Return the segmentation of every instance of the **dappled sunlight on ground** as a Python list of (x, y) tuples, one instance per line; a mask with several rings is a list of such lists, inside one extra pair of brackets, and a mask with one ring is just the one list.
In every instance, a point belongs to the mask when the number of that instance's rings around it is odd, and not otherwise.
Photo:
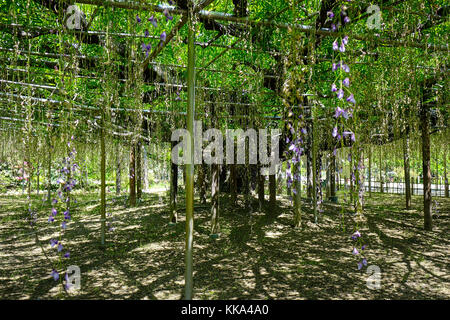
[[(424, 232), (420, 196), (413, 197), (413, 210), (404, 211), (402, 195), (374, 195), (368, 199), (362, 225), (359, 229), (368, 248), (365, 253), (369, 265), (378, 265), (381, 270), (381, 290), (370, 290), (366, 285), (366, 268), (357, 271), (358, 259), (352, 255), (353, 242), (350, 238), (355, 226), (354, 217), (342, 212), (339, 204), (324, 203), (325, 211), (318, 225), (314, 221), (309, 204), (304, 200), (302, 229), (293, 229), (291, 205), (287, 198), (278, 196), (277, 209), (251, 213), (242, 206), (230, 208), (225, 194), (221, 200), (221, 236), (217, 239), (209, 238), (209, 209), (203, 205), (195, 211), (194, 269), (195, 299), (450, 299), (449, 276), (449, 231), (450, 199), (439, 198), (440, 208), (439, 216), (434, 220), (434, 232)], [(78, 265), (81, 270), (81, 291), (68, 294), (50, 277), (51, 263), (57, 263), (56, 250), (50, 248), (49, 240), (59, 236), (59, 226), (49, 226), (46, 220), (50, 209), (38, 199), (33, 200), (38, 209), (38, 237), (49, 259), (44, 256), (27, 221), (27, 197), (20, 195), (0, 195), (0, 299), (181, 299), (184, 281), (184, 212), (180, 210), (179, 224), (170, 227), (167, 199), (163, 193), (147, 194), (137, 207), (130, 209), (124, 196), (108, 200), (107, 211), (113, 215), (108, 218), (115, 230), (107, 232), (107, 245), (100, 246), (100, 218), (96, 192), (77, 196), (78, 203), (72, 211), (73, 220), (63, 236), (64, 244), (72, 254), (66, 265)], [(164, 204), (160, 203), (160, 195), (164, 195)], [(255, 199), (253, 208), (259, 207)]]

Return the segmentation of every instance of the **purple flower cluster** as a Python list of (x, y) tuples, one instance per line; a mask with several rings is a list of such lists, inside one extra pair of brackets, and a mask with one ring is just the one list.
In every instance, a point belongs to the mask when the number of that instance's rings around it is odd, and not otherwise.
[(29, 222), (32, 227), (36, 222), (37, 220), (37, 213), (36, 211), (31, 209), (31, 208), (28, 209), (29, 215), (27, 219)]
[(177, 89), (176, 93), (176, 97), (175, 100), (177, 101), (181, 101), (180, 92), (181, 94), (181, 86)]
[(147, 20), (152, 23), (152, 25), (156, 28), (158, 26), (157, 21), (156, 17), (155, 19), (154, 16), (152, 16)]
[[(58, 198), (53, 198), (51, 202), (52, 206), (51, 213), (48, 219), (49, 224), (55, 222), (58, 217), (58, 213), (62, 211), (61, 224), (61, 232), (65, 231), (71, 218), (70, 209), (70, 201), (71, 197), (70, 193), (77, 184), (77, 180), (73, 178), (76, 173), (79, 173), (79, 167), (75, 162), (75, 158), (77, 153), (75, 148), (73, 146), (69, 152), (67, 157), (63, 158), (60, 169), (58, 170), (59, 174), (57, 181), (59, 185), (59, 189), (57, 192)], [(60, 236), (59, 240), (55, 239), (50, 239), (50, 244), (51, 248), (56, 247), (58, 255), (62, 258), (70, 258), (70, 251), (64, 251), (64, 247)], [(51, 272), (51, 275), (55, 281), (60, 279), (57, 269), (53, 268)], [(71, 143), (74, 139), (73, 135), (67, 145), (69, 149), (71, 147)], [(68, 288), (69, 284), (67, 280), (67, 273), (66, 275), (66, 288)]]
[[(145, 54), (147, 59), (148, 57), (152, 47), (150, 43), (147, 44), (143, 42), (141, 46), (142, 46), (142, 50)], [(147, 20), (153, 25), (154, 29), (158, 27), (158, 22), (157, 18), (153, 15)], [(165, 15), (166, 22), (173, 20), (173, 15), (172, 17), (169, 13), (168, 8), (167, 8), (163, 10), (164, 17)], [(161, 47), (166, 40), (167, 36), (167, 35), (165, 31), (163, 31), (160, 36), (160, 45)], [(144, 34), (145, 37), (149, 37), (150, 33), (148, 29), (145, 29)], [(139, 25), (142, 21), (142, 19), (138, 16), (140, 15), (136, 15), (136, 20)]]
[[(352, 254), (355, 256), (361, 255), (362, 257), (362, 259), (361, 261), (357, 263), (357, 266), (358, 270), (361, 270), (363, 266), (367, 266), (367, 259), (364, 257), (362, 255), (363, 251), (365, 250), (367, 246), (365, 244), (360, 247), (360, 250), (356, 249), (356, 243), (354, 247), (353, 246)], [(356, 231), (352, 234), (351, 239), (357, 242), (361, 242), (361, 235), (359, 231)]]
[[(354, 94), (350, 92), (350, 77), (347, 75), (350, 71), (350, 67), (342, 60), (343, 58), (342, 54), (346, 51), (346, 47), (349, 43), (349, 36), (345, 36), (341, 38), (335, 39), (332, 45), (333, 50), (337, 52), (339, 62), (333, 62), (331, 71), (338, 72), (338, 83), (334, 82), (331, 86), (331, 92), (335, 93), (338, 100), (338, 104), (336, 107), (334, 116), (336, 119), (336, 124), (332, 130), (332, 136), (338, 143), (344, 137), (349, 137), (354, 143), (355, 139), (355, 136), (353, 132), (348, 130), (344, 130), (345, 124), (346, 121), (353, 117), (353, 110), (352, 105), (356, 105)], [(340, 21), (336, 24), (332, 24), (336, 30), (343, 24), (348, 23), (350, 20), (347, 15), (345, 6), (342, 6), (340, 14), (338, 18), (332, 10), (327, 13), (328, 18), (333, 22)], [(333, 154), (337, 154), (335, 150)], [(346, 93), (348, 94), (346, 98)]]
[[(332, 44), (332, 48), (335, 53), (338, 62), (333, 62), (332, 67), (332, 71), (338, 73), (336, 80), (331, 86), (331, 92), (335, 93), (338, 100), (334, 115), (336, 122), (332, 130), (332, 137), (335, 139), (336, 143), (340, 142), (342, 147), (345, 138), (350, 139), (351, 142), (355, 142), (356, 138), (354, 132), (348, 129), (350, 120), (353, 120), (353, 108), (356, 103), (355, 95), (350, 91), (351, 83), (349, 74), (351, 69), (344, 61), (344, 54), (349, 43), (349, 36), (344, 36), (334, 40)], [(351, 21), (346, 12), (346, 6), (341, 6), (339, 16), (330, 10), (327, 14), (328, 19), (332, 22), (331, 27), (332, 31), (338, 31), (344, 25)], [(358, 251), (356, 244), (353, 247), (352, 254), (356, 256), (361, 255), (366, 248), (366, 245), (362, 245)], [(355, 231), (350, 238), (361, 245), (361, 235), (359, 231)], [(358, 270), (367, 265), (367, 260), (363, 257), (358, 264)], [(356, 168), (353, 167), (351, 171), (351, 179), (356, 183), (356, 178), (354, 173)], [(351, 165), (352, 162), (352, 156), (349, 152), (348, 160)], [(363, 167), (361, 160), (358, 164), (358, 168), (360, 171)], [(333, 152), (336, 156), (336, 147)]]
[(167, 36), (165, 31), (164, 30), (160, 36), (160, 41), (161, 39), (160, 44), (161, 47), (163, 44), (166, 40), (166, 38)]
[(173, 20), (173, 16), (170, 15), (167, 8), (165, 10), (164, 8), (163, 14), (164, 14), (166, 18), (166, 22), (170, 21), (168, 20)]
[(106, 214), (109, 219), (110, 217), (110, 220), (112, 220), (107, 223), (108, 231), (112, 232), (116, 229), (115, 228), (113, 225), (114, 220), (115, 222), (115, 217), (112, 216), (112, 213), (108, 213)]
[[(301, 146), (305, 143), (303, 139), (306, 134), (307, 136), (307, 128), (301, 127), (296, 131), (290, 122), (288, 126), (293, 139), (288, 138), (287, 136), (286, 141), (289, 145), (287, 153), (287, 159), (290, 159), (287, 162), (287, 168), (286, 172), (287, 182), (287, 187), (290, 188), (294, 183), (294, 188), (292, 188), (292, 192), (296, 195), (298, 191), (295, 187), (295, 181), (301, 182), (301, 177), (299, 173), (295, 168), (301, 161), (301, 157), (304, 152), (304, 148)], [(298, 119), (302, 119), (301, 114)]]
[[(327, 19), (331, 21), (331, 29), (333, 32), (337, 32), (343, 25), (348, 24), (351, 20), (347, 15), (346, 10), (346, 6), (342, 6), (341, 9), (340, 16), (339, 18), (335, 15), (333, 11), (328, 11), (327, 14)], [(345, 47), (342, 47), (343, 51), (340, 52), (345, 52)], [(348, 3), (351, 0), (347, 0)], [(337, 48), (334, 50), (338, 50)], [(345, 42), (344, 45), (346, 44)]]

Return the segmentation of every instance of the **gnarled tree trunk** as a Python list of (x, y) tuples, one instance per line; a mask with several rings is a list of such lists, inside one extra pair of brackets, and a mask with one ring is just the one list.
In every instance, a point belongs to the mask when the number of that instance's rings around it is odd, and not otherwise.
[(420, 110), (420, 116), (422, 139), (422, 160), (423, 188), (424, 220), (424, 229), (430, 231), (432, 230), (432, 213), (431, 178), (430, 151), (430, 143), (429, 122), (430, 116), (428, 107), (425, 105), (421, 105)]

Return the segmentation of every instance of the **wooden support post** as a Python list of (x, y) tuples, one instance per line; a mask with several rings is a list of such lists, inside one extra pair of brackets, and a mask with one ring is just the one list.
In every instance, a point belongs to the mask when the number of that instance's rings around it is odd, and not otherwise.
[[(171, 158), (170, 173), (170, 222), (173, 223), (177, 223), (178, 218), (177, 211), (177, 203), (178, 181), (178, 166), (175, 162), (176, 160)], [(172, 146), (171, 151), (175, 147), (176, 143), (177, 142), (173, 141), (171, 143)]]
[[(349, 175), (350, 193), (350, 203), (354, 204), (354, 183), (355, 171), (353, 170), (354, 162), (354, 157), (353, 148), (351, 148), (351, 158), (349, 164)], [(355, 207), (356, 209), (356, 206)]]
[(318, 219), (317, 212), (318, 214), (317, 201), (317, 161), (314, 134), (314, 115), (313, 117), (313, 121), (311, 130), (312, 148), (312, 180), (313, 178), (312, 185), (312, 199), (314, 218), (315, 223), (319, 222), (318, 221)]
[(101, 244), (104, 245), (105, 243), (106, 218), (106, 163), (105, 140), (105, 116), (103, 108), (101, 114), (102, 124), (100, 140), (101, 150), (100, 149), (101, 155), (101, 161), (100, 165), (101, 177)]
[(301, 174), (301, 157), (298, 163), (292, 165), (292, 176), (297, 176), (294, 174), (298, 173), (298, 179), (294, 178), (293, 184), (294, 186), (295, 191), (293, 196), (294, 214), (294, 228), (298, 228), (301, 227), (302, 220), (301, 213), (301, 180), (300, 182)]
[(369, 178), (368, 184), (369, 194), (369, 198), (371, 198), (372, 194), (372, 147), (373, 146), (369, 145), (368, 158), (368, 180)]
[(147, 150), (148, 152), (147, 146), (144, 144), (142, 149), (143, 153), (143, 165), (142, 176), (144, 184), (143, 189), (144, 191), (148, 191), (149, 190), (148, 163), (148, 155)]
[[(306, 174), (307, 182), (306, 186), (307, 192), (307, 198), (310, 199), (312, 198), (312, 190), (313, 188), (312, 175), (313, 177), (311, 165), (312, 161), (312, 150), (311, 145), (310, 143), (308, 147), (306, 150), (306, 170), (307, 170)], [(312, 131), (308, 130), (308, 142), (310, 139), (309, 135), (310, 135)]]
[[(37, 187), (36, 185), (37, 190), (37, 194), (39, 197), (40, 189), (40, 164), (41, 163), (37, 162), (37, 173), (36, 171), (37, 177), (37, 183), (36, 181)], [(39, 162), (39, 159), (38, 160)]]
[(120, 145), (118, 141), (116, 144), (116, 181), (115, 185), (116, 189), (116, 195), (120, 195), (121, 189), (121, 166), (122, 166), (121, 162)]
[(355, 207), (356, 213), (361, 213), (363, 212), (364, 204), (364, 190), (365, 192), (364, 185), (364, 156), (363, 149), (358, 147), (357, 152), (357, 158), (358, 164), (356, 170), (356, 182), (358, 189), (358, 194), (356, 203)]
[(188, 51), (187, 82), (188, 87), (187, 91), (188, 95), (187, 114), (187, 130), (189, 131), (190, 135), (187, 152), (189, 161), (185, 166), (186, 168), (186, 182), (185, 186), (186, 200), (186, 229), (185, 252), (185, 284), (184, 299), (191, 300), (193, 296), (193, 244), (194, 222), (194, 135), (195, 103), (195, 27), (193, 2), (189, 1), (188, 18)]
[(272, 209), (275, 208), (276, 202), (276, 176), (275, 174), (271, 174), (270, 176), (269, 174), (269, 204)]
[(330, 200), (333, 202), (337, 202), (336, 195), (336, 158), (333, 152), (331, 152), (330, 161)]
[(199, 193), (200, 203), (202, 204), (206, 204), (206, 166), (205, 164), (201, 164), (198, 169), (198, 177)]
[(409, 137), (409, 125), (406, 129), (406, 131), (405, 135), (403, 139), (403, 155), (404, 165), (405, 187), (405, 196), (406, 208), (408, 211), (411, 207), (411, 200), (410, 179), (410, 149), (409, 142), (410, 144)]
[(212, 164), (211, 167), (211, 229), (210, 231), (211, 235), (217, 235), (219, 231), (219, 188), (220, 166), (217, 164)]
[(131, 207), (135, 206), (136, 204), (136, 186), (135, 182), (136, 177), (135, 158), (135, 144), (133, 141), (130, 146), (130, 152), (129, 173), (129, 203)]
[(261, 175), (261, 168), (262, 167), (258, 166), (258, 195), (259, 209), (261, 212), (264, 206), (265, 194), (265, 177), (262, 173)]
[(236, 205), (237, 201), (237, 175), (236, 164), (232, 163), (234, 164), (230, 164), (230, 202), (232, 205)]
[(383, 193), (384, 193), (383, 181), (382, 170), (382, 147), (380, 144), (379, 157), (379, 170), (380, 188), (380, 192)]
[(420, 116), (422, 139), (422, 159), (423, 189), (424, 219), (424, 229), (430, 231), (432, 230), (432, 209), (431, 180), (430, 150), (430, 140), (429, 125), (430, 115), (429, 108), (425, 105), (422, 104), (420, 107)]
[(47, 188), (47, 200), (49, 205), (51, 205), (52, 201), (51, 196), (51, 177), (52, 157), (52, 150), (53, 152), (52, 140), (50, 137), (50, 133), (49, 131), (48, 136), (49, 134), (47, 142), (48, 144), (48, 155), (47, 182), (48, 183)]
[(136, 149), (136, 193), (137, 199), (140, 203), (142, 196), (142, 159), (141, 154), (142, 154), (141, 150), (142, 146), (140, 141), (138, 141), (135, 147)]
[[(292, 196), (292, 184), (288, 184), (286, 179), (287, 191), (286, 189), (287, 195), (288, 196), (290, 196), (288, 197)], [(292, 164), (291, 166), (291, 171), (294, 170)], [(288, 161), (286, 161), (286, 164), (288, 164)], [(292, 171), (291, 174), (292, 176)]]
[(445, 191), (444, 193), (447, 198), (449, 197), (449, 183), (447, 175), (447, 152), (448, 144), (444, 146), (444, 160), (443, 158), (444, 164), (443, 162), (444, 168), (444, 182), (445, 186), (444, 187)]

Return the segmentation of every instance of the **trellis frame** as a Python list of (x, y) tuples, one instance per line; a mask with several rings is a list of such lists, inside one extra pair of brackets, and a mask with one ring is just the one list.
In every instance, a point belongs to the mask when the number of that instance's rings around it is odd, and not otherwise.
[[(193, 125), (195, 117), (195, 70), (216, 72), (233, 73), (225, 70), (206, 69), (218, 59), (220, 55), (203, 68), (195, 68), (195, 45), (202, 47), (212, 46), (222, 47), (219, 45), (195, 42), (195, 36), (192, 29), (196, 16), (208, 19), (233, 22), (241, 24), (250, 28), (265, 26), (274, 28), (289, 29), (294, 29), (300, 32), (309, 33), (313, 32), (318, 36), (326, 36), (337, 37), (344, 34), (340, 32), (334, 32), (325, 28), (317, 30), (310, 26), (295, 24), (282, 23), (269, 20), (256, 21), (250, 18), (241, 18), (217, 12), (203, 11), (203, 9), (214, 0), (206, 0), (197, 7), (186, 10), (163, 6), (158, 6), (147, 4), (133, 4), (124, 2), (91, 0), (76, 0), (77, 3), (134, 10), (140, 10), (156, 12), (162, 12), (166, 9), (172, 14), (182, 15), (182, 17), (168, 35), (163, 45), (156, 48), (143, 63), (144, 67), (152, 64), (161, 65), (153, 61), (184, 25), (188, 22), (188, 66), (176, 66), (188, 69), (188, 78), (186, 86), (188, 92), (187, 115), (187, 126), (193, 138)], [(186, 250), (186, 278), (185, 299), (192, 299), (192, 261), (193, 207), (193, 164), (187, 166), (186, 201)], [(432, 51), (449, 51), (448, 46), (437, 46), (420, 43), (379, 38), (370, 34), (360, 35), (345, 33), (351, 35), (353, 39), (365, 41), (373, 41), (379, 44), (401, 47), (417, 48)], [(51, 58), (74, 57), (70, 55), (20, 51), (27, 54)], [(102, 35), (102, 31), (91, 32), (87, 31), (73, 31), (81, 34)], [(221, 46), (226, 50), (246, 50), (232, 45), (230, 46)], [(29, 85), (44, 89), (54, 89), (44, 85), (27, 83)], [(95, 60), (95, 58), (83, 56), (75, 57), (75, 58), (91, 60)], [(54, 103), (50, 98), (39, 101), (45, 103)], [(0, 48), (0, 51), (7, 51), (14, 52), (14, 49)], [(275, 53), (258, 50), (259, 53), (266, 53), (270, 55)], [(93, 107), (92, 107), (92, 111), (100, 111)], [(0, 82), (10, 81), (5, 79)], [(12, 26), (18, 28), (20, 26)]]

